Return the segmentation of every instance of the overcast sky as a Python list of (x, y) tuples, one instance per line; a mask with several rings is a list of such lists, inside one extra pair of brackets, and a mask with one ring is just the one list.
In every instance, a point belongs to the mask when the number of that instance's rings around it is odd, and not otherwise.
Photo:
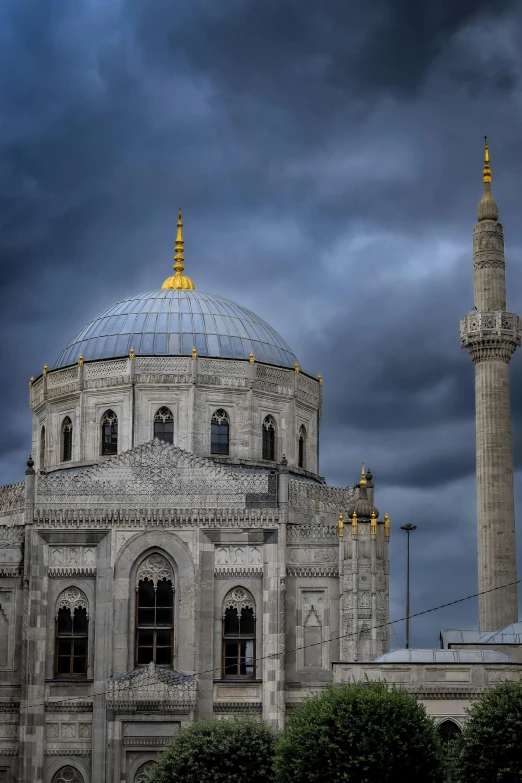
[[(68, 340), (96, 313), (125, 296), (159, 287), (171, 269), (177, 207), (184, 209), (186, 269), (198, 289), (223, 295), (257, 312), (285, 337), (307, 372), (324, 375), (324, 409), (321, 431), (321, 473), (334, 485), (354, 484), (363, 458), (374, 473), (377, 506), (392, 517), (391, 618), (404, 614), (405, 521), (419, 525), (412, 541), (412, 611), (418, 611), (477, 591), (473, 364), (459, 346), (458, 319), (472, 307), (472, 232), (482, 188), (483, 134), (490, 138), (494, 193), (505, 229), (509, 310), (522, 313), (522, 14), (520, 4), (499, 0), (441, 0), (429, 3), (412, 0), (83, 0), (2, 0), (0, 7), (0, 228), (2, 351), (0, 482), (20, 481), (31, 446), (27, 379), (53, 363)], [(477, 627), (476, 604), (472, 601), (411, 621), (412, 646), (437, 646), (439, 628)], [(517, 511), (522, 520), (522, 353), (511, 363)]]

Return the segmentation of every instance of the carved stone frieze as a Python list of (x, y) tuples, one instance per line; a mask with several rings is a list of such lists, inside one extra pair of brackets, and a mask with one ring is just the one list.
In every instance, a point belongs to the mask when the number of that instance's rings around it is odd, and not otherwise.
[(249, 566), (251, 567), (262, 566), (262, 546), (234, 545), (216, 545), (215, 554), (215, 564), (216, 570), (223, 568), (227, 568), (241, 566)]
[(221, 579), (226, 579), (235, 578), (239, 579), (246, 578), (261, 578), (263, 575), (263, 568), (260, 566), (256, 567), (246, 566), (226, 566), (215, 569), (215, 577)]
[(516, 349), (521, 343), (521, 337), (522, 331), (521, 320), (517, 314), (500, 311), (475, 311), (464, 316), (460, 322), (460, 339), (461, 347), (467, 349), (474, 363), (478, 362), (499, 360), (508, 363)]
[(339, 578), (339, 570), (337, 566), (287, 566), (286, 572), (288, 577), (316, 577)]
[(109, 708), (119, 712), (128, 712), (143, 708), (146, 704), (148, 711), (173, 712), (189, 712), (195, 708), (197, 682), (195, 678), (189, 675), (184, 675), (174, 670), (166, 670), (151, 663), (147, 666), (139, 669), (135, 669), (128, 673), (114, 676), (107, 681), (106, 698), (106, 703)]

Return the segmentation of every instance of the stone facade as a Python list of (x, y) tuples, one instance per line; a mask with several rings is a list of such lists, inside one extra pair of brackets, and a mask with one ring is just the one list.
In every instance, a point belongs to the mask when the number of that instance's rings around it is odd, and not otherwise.
[[(90, 363), (43, 374), (31, 387), (35, 467), (30, 462), (24, 482), (0, 490), (0, 704), (5, 730), (0, 735), (0, 765), (10, 781), (106, 783), (141, 782), (146, 766), (182, 725), (197, 718), (251, 713), (281, 728), (287, 704), (333, 680), (331, 661), (347, 654), (354, 661), (384, 653), (388, 645), (388, 528), (374, 515), (372, 475), (351, 487), (328, 487), (318, 475), (317, 442), (321, 402), (321, 383), (297, 371), (249, 362), (182, 357), (139, 357)], [(171, 666), (137, 663), (138, 585), (147, 580), (156, 587), (162, 580), (172, 584), (174, 599), (174, 652)], [(247, 676), (228, 676), (224, 668), (223, 618), (228, 607), (248, 607), (255, 613), (255, 664)], [(65, 676), (57, 672), (57, 618), (61, 610), (86, 613), (88, 628), (86, 671), (82, 676)], [(211, 416), (216, 409), (225, 409), (230, 419), (230, 447), (228, 456), (210, 455)], [(101, 420), (108, 409), (118, 415), (118, 454), (101, 456)], [(174, 418), (173, 445), (152, 438), (154, 415), (160, 406), (169, 406)], [(276, 428), (275, 460), (262, 460), (263, 420), (271, 414)], [(66, 416), (72, 421), (72, 459), (64, 459), (62, 423)], [(306, 431), (304, 463), (300, 468), (298, 440), (302, 426)], [(337, 526), (340, 512), (348, 522), (343, 531)], [(363, 510), (353, 525), (349, 522), (356, 507)]]

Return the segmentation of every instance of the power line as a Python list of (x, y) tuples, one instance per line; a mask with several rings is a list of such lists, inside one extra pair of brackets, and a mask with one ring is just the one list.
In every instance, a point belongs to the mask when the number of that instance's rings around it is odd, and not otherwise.
[[(520, 584), (522, 579), (513, 582), (463, 597), (410, 615), (410, 619), (428, 614), (469, 600), (495, 591)], [(330, 643), (335, 641), (355, 636), (359, 633), (353, 630), (352, 632), (329, 638), (329, 639), (297, 647), (287, 650), (275, 652), (255, 659), (256, 664), (267, 659), (282, 657), (288, 654), (310, 648), (316, 646)], [(60, 704), (76, 700), (85, 700), (97, 696), (106, 694), (106, 688), (104, 690), (92, 693), (88, 696), (73, 696), (54, 701), (53, 704)], [(407, 617), (402, 617), (376, 626), (372, 626), (371, 630), (376, 630), (404, 621)], [(221, 666), (193, 673), (191, 676), (196, 677), (206, 674), (211, 674), (222, 670)], [(36, 706), (41, 706), (45, 704), (45, 701), (37, 701), (26, 705), (20, 706), (20, 710)], [(135, 690), (160, 682), (160, 680), (154, 680), (142, 685), (136, 684)]]

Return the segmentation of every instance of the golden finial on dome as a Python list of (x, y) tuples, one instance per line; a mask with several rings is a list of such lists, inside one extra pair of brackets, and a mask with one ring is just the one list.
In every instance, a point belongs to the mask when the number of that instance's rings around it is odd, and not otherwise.
[(83, 366), (84, 362), (83, 355), (81, 354), (79, 355), (78, 364), (80, 367)]
[(31, 376), (29, 383), (29, 388), (31, 388), (34, 382), (34, 376)]
[(487, 136), (484, 136), (485, 146), (485, 156), (483, 173), (484, 183), (491, 183), (491, 171), (489, 157), (489, 148), (487, 138)]
[(344, 521), (343, 514), (341, 513), (339, 514), (338, 525), (338, 537), (343, 537), (344, 535)]
[(318, 374), (317, 379), (318, 377), (319, 385), (321, 386), (323, 385), (323, 381), (322, 376), (321, 374)]
[(300, 372), (300, 369), (298, 361), (297, 360), (294, 364), (294, 369), (296, 374)]
[(361, 478), (359, 484), (360, 487), (364, 487), (367, 485), (367, 481), (365, 476), (364, 461), (362, 463)]
[(373, 510), (371, 514), (370, 525), (370, 534), (372, 535), (376, 535), (377, 531), (377, 519), (375, 510)]
[(354, 511), (351, 518), (352, 532), (353, 535), (356, 535), (358, 532), (358, 521), (356, 512)]
[(175, 274), (167, 279), (163, 284), (162, 289), (178, 290), (182, 289), (187, 290), (196, 290), (193, 282), (187, 277), (183, 275), (184, 267), (184, 243), (182, 229), (183, 225), (182, 218), (182, 212), (180, 208), (178, 215), (177, 230), (175, 245), (175, 252), (174, 259), (175, 263), (173, 267)]
[(134, 348), (132, 346), (129, 353), (129, 359), (131, 360), (135, 360), (136, 357)]
[(253, 352), (250, 352), (249, 355), (249, 362), (254, 364), (255, 360)]
[(384, 516), (384, 535), (387, 537), (391, 536), (390, 535), (390, 522), (389, 515), (386, 513)]
[(48, 371), (48, 365), (46, 364), (44, 364), (43, 371), (43, 376), (46, 376)]
[(193, 359), (197, 359), (197, 352), (196, 347), (193, 347), (191, 357)]

